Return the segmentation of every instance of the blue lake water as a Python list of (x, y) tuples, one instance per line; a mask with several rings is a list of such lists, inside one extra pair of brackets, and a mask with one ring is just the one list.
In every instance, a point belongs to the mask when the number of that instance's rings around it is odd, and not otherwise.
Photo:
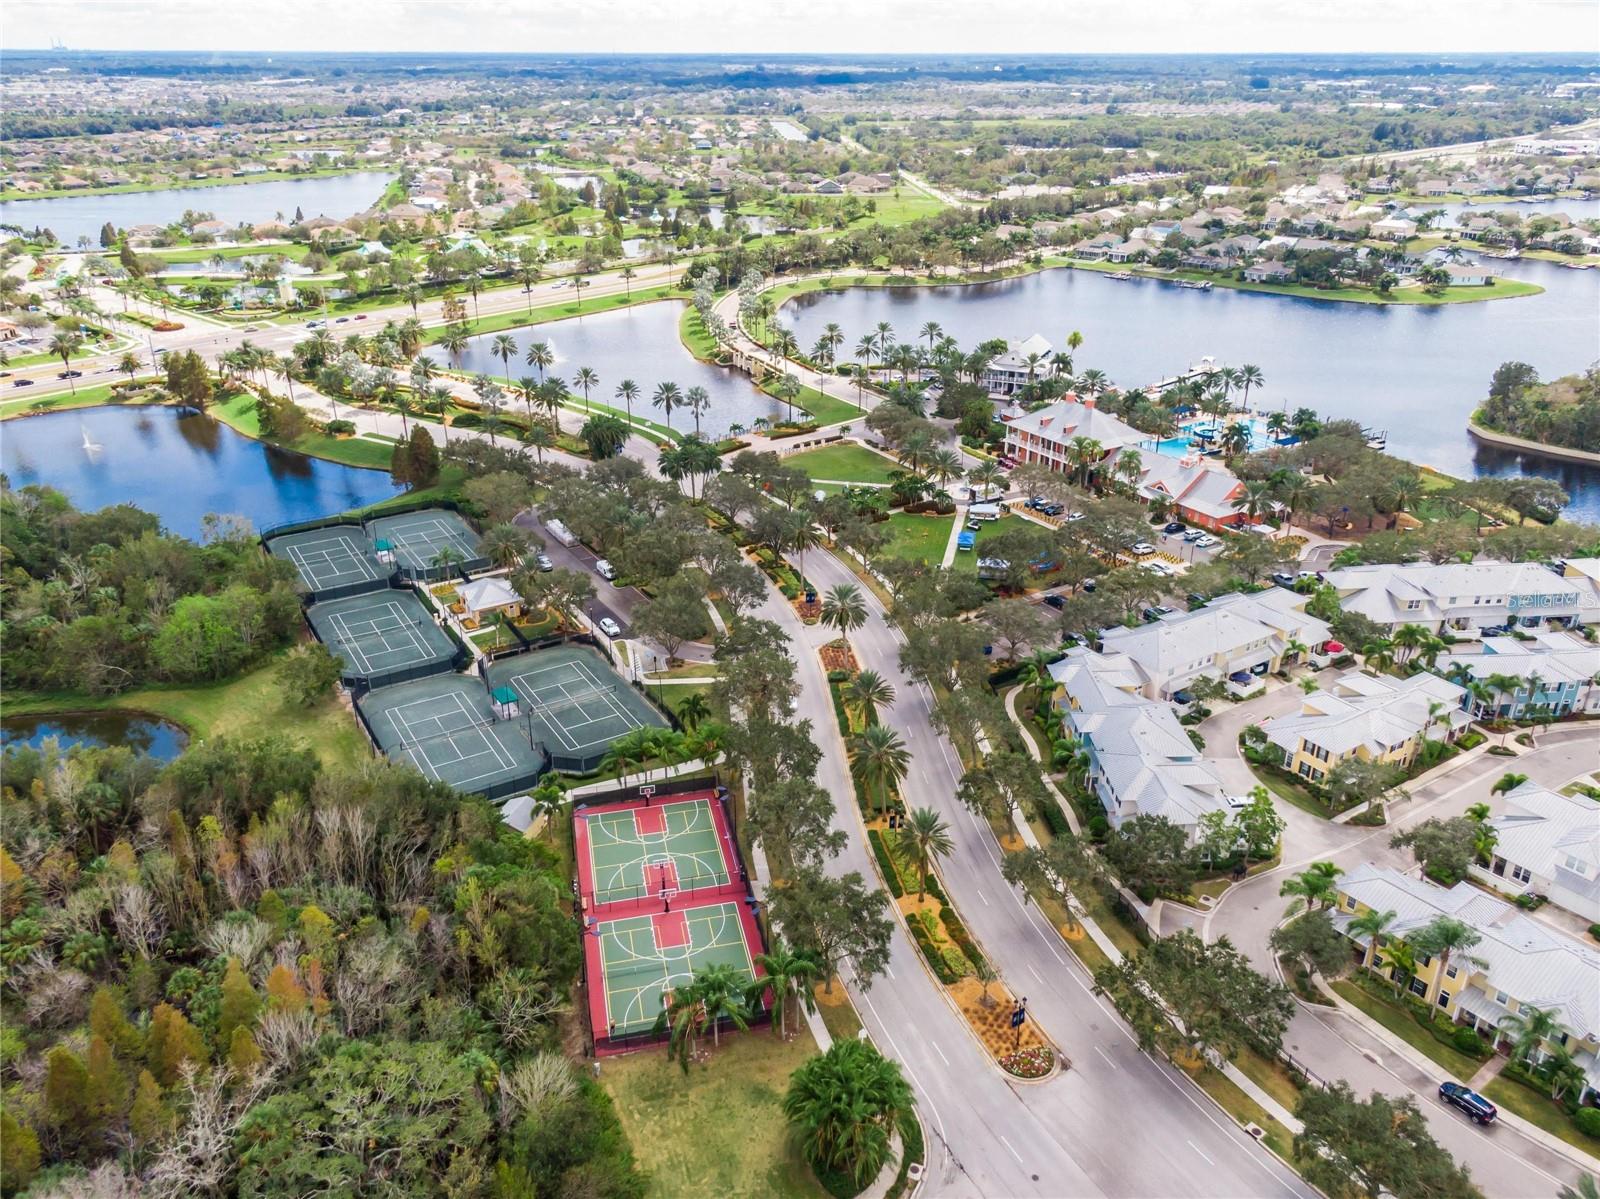
[(0, 749), (23, 745), (39, 748), (48, 740), (55, 739), (63, 750), (76, 745), (96, 747), (121, 746), (166, 761), (178, 756), (188, 745), (188, 733), (180, 726), (158, 717), (131, 711), (109, 710), (96, 712), (76, 712), (6, 717), (0, 724)]
[[(701, 417), (701, 430), (708, 435), (725, 433), (733, 423), (749, 428), (757, 417), (774, 417), (782, 411), (782, 404), (756, 389), (741, 372), (697, 361), (684, 347), (678, 333), (682, 304), (660, 302), (509, 331), (518, 347), (508, 366), (490, 352), (494, 334), (475, 337), (454, 365), (468, 371), (486, 373), (504, 384), (507, 372), (513, 382), (524, 375), (538, 378), (538, 369), (525, 364), (525, 355), (531, 343), (547, 342), (557, 358), (550, 372), (566, 380), (570, 392), (582, 395), (572, 382), (577, 369), (586, 365), (597, 372), (601, 383), (590, 392), (594, 400), (619, 408), (625, 407), (614, 395), (618, 382), (631, 377), (640, 388), (640, 398), (634, 402), (634, 414), (662, 423), (668, 423), (661, 410), (652, 406), (650, 399), (658, 383), (675, 382), (683, 392), (696, 385), (707, 389), (711, 405)], [(693, 416), (686, 411), (674, 411), (670, 423), (677, 429), (693, 429)], [(443, 364), (447, 356), (436, 346), (430, 355)], [(841, 380), (840, 393), (848, 389)], [(512, 410), (521, 407), (512, 399)]]
[[(313, 458), (247, 438), (210, 417), (168, 407), (138, 406), (85, 409), (10, 420), (0, 426), (0, 464), (13, 487), (42, 483), (64, 492), (79, 509), (89, 510), (126, 502), (158, 515), (167, 530), (192, 538), (200, 535), (202, 518), (209, 513), (243, 515), (259, 529), (336, 513), (390, 498), (399, 493), (386, 472), (352, 467)], [(99, 450), (85, 450), (85, 439)]]
[(1600, 271), (1574, 270), (1539, 260), (1492, 263), (1501, 274), (1542, 285), (1544, 293), (1524, 298), (1433, 307), (1339, 303), (1221, 289), (1201, 292), (1146, 278), (1121, 282), (1093, 272), (1056, 269), (1012, 280), (968, 286), (864, 288), (801, 295), (785, 304), (780, 318), (802, 346), (812, 345), (828, 321), (840, 324), (849, 347), (881, 321), (889, 321), (902, 340), (916, 339), (925, 322), (936, 322), (966, 349), (993, 337), (1015, 342), (1037, 332), (1062, 349), (1069, 331), (1080, 330), (1085, 340), (1075, 356), (1075, 369), (1100, 368), (1119, 387), (1147, 386), (1210, 357), (1219, 365), (1256, 364), (1267, 381), (1248, 398), (1257, 409), (1311, 407), (1328, 416), (1352, 418), (1388, 434), (1388, 452), (1457, 475), (1528, 473), (1556, 477), (1573, 496), (1569, 517), (1600, 522), (1600, 470), (1479, 447), (1466, 432), (1466, 419), (1485, 394), (1493, 370), (1511, 358), (1533, 364), (1546, 379), (1581, 370), (1600, 357)]
[(43, 226), (51, 230), (61, 244), (75, 245), (79, 235), (91, 238), (97, 247), (101, 227), (108, 221), (120, 229), (143, 224), (166, 225), (179, 219), (185, 210), (204, 211), (232, 225), (242, 222), (255, 223), (276, 219), (291, 220), (298, 206), (307, 220), (322, 216), (339, 221), (372, 207), (395, 176), (389, 172), (369, 171), (313, 178), (255, 183), (0, 202), (0, 224), (19, 225), (28, 230)]

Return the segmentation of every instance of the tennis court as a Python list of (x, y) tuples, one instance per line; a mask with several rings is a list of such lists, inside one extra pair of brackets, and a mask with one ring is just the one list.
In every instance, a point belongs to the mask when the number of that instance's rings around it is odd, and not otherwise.
[(320, 640), (343, 661), (343, 676), (348, 680), (361, 679), (371, 686), (383, 686), (450, 670), (459, 648), (437, 624), (432, 614), (412, 591), (391, 590), (312, 604), (306, 616)]
[(576, 841), (581, 864), (580, 891), (595, 908), (613, 903), (650, 901), (726, 887), (732, 879), (734, 854), (717, 802), (702, 795), (653, 803), (585, 809), (576, 814)]
[(267, 543), (268, 552), (293, 564), (305, 588), (317, 599), (340, 598), (386, 587), (393, 568), (378, 561), (362, 529), (354, 525), (335, 525), (271, 538)]
[(746, 913), (740, 903), (728, 901), (698, 907), (597, 922), (588, 929), (596, 947), (599, 971), (590, 984), (599, 1002), (591, 1007), (603, 1010), (593, 1028), (597, 1039), (650, 1031), (664, 1007), (666, 992), (689, 982), (697, 971), (714, 964), (728, 964), (750, 979), (756, 978), (750, 946), (761, 944), (745, 926)]
[(524, 725), (519, 721), (497, 722), (480, 681), (452, 673), (372, 690), (356, 702), (376, 742), (390, 760), (412, 763), (426, 777), (446, 783), (459, 791), (499, 798), (533, 786), (544, 771), (544, 752), (530, 745)]
[(379, 554), (390, 552), (401, 572), (408, 578), (439, 578), (465, 571), (481, 570), (488, 566), (488, 560), (482, 555), (479, 537), (461, 516), (447, 509), (424, 509), (415, 512), (376, 518), (365, 523), (367, 534)]
[(500, 659), (488, 668), (490, 688), (509, 687), (516, 693), (521, 711), (531, 722), (536, 739), (543, 742), (559, 769), (577, 772), (594, 770), (615, 740), (640, 727), (667, 728), (669, 722), (645, 698), (634, 691), (598, 652), (586, 647), (568, 645)]

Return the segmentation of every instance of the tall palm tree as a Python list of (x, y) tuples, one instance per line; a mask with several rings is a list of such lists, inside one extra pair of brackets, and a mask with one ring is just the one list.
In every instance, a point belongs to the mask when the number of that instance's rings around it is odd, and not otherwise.
[[(52, 338), (48, 346), (48, 353), (61, 359), (64, 369), (70, 369), (70, 359), (81, 349), (84, 340), (81, 334), (74, 332), (58, 332)], [(75, 379), (69, 377), (69, 389), (75, 396)]]
[(696, 1039), (704, 1027), (701, 995), (692, 980), (671, 989), (670, 998), (664, 996), (665, 1004), (655, 1023), (655, 1032), (668, 1031), (668, 1060), (678, 1062), (685, 1074), (695, 1053)]
[(937, 811), (927, 806), (910, 810), (897, 838), (899, 845), (918, 870), (919, 880), (918, 903), (925, 899), (927, 875), (936, 859), (948, 857), (954, 850), (954, 844), (947, 825)]
[(850, 739), (849, 749), (851, 772), (867, 790), (878, 789), (880, 797), (880, 817), (887, 809), (889, 796), (906, 777), (911, 755), (899, 735), (887, 725), (875, 724), (868, 726)]
[(1461, 920), (1447, 916), (1439, 916), (1411, 935), (1411, 940), (1417, 950), (1438, 958), (1438, 968), (1435, 975), (1435, 981), (1424, 1000), (1431, 1006), (1446, 980), (1446, 973), (1452, 956), (1459, 953), (1463, 955), (1482, 940), (1481, 934)]
[(525, 355), (525, 364), (539, 368), (541, 381), (548, 367), (554, 364), (555, 356), (548, 342), (534, 342), (529, 347)]
[(786, 1036), (788, 1002), (791, 995), (800, 997), (810, 1005), (814, 1005), (808, 984), (820, 975), (820, 968), (814, 959), (805, 954), (796, 952), (779, 937), (775, 937), (771, 949), (766, 953), (754, 955), (753, 961), (764, 973), (750, 985), (749, 994), (752, 1008), (757, 1007), (765, 990), (771, 987), (779, 1016), (773, 1027), (778, 1036)]
[(1294, 896), (1304, 899), (1307, 913), (1315, 906), (1329, 906), (1337, 894), (1336, 877), (1344, 871), (1331, 862), (1324, 861), (1313, 864), (1310, 868), (1285, 880), (1280, 889), (1280, 896)]
[(679, 703), (676, 714), (680, 722), (688, 729), (695, 730), (711, 715), (711, 709), (704, 695), (694, 691)]
[(1363, 966), (1370, 968), (1383, 943), (1386, 930), (1398, 917), (1394, 910), (1367, 909), (1351, 919), (1347, 927), (1349, 935), (1358, 941), (1363, 938), (1369, 939), (1364, 953)]
[(536, 402), (542, 406), (543, 402), (542, 384), (532, 376), (520, 376), (513, 388), (514, 393), (524, 399), (525, 407), (531, 427), (533, 419), (533, 409)]
[(1248, 396), (1252, 387), (1258, 387), (1264, 385), (1264, 376), (1259, 367), (1252, 364), (1244, 364), (1237, 370), (1237, 382), (1242, 392), (1242, 405), (1248, 410)]
[(841, 636), (847, 639), (849, 634), (866, 623), (867, 609), (862, 590), (854, 584), (842, 583), (830, 588), (823, 599), (820, 612), (820, 620), (825, 626), (837, 629)]
[(710, 398), (708, 390), (702, 386), (696, 385), (690, 387), (684, 395), (683, 406), (687, 408), (694, 417), (695, 434), (698, 438), (700, 432), (702, 414), (710, 407)]
[(640, 388), (634, 380), (625, 378), (618, 385), (615, 391), (615, 397), (624, 401), (629, 423), (631, 427), (632, 419), (632, 403), (640, 396)]
[(915, 1100), (897, 1065), (885, 1058), (869, 1043), (857, 1040), (836, 1041), (826, 1053), (809, 1059), (793, 1074), (783, 1105), (786, 1118), (799, 1134), (802, 1148), (808, 1159), (828, 1169), (849, 1175), (859, 1187), (865, 1187), (881, 1170), (888, 1159), (890, 1135)]
[(1531, 1061), (1545, 1041), (1557, 1042), (1563, 1030), (1554, 1010), (1522, 1003), (1516, 1012), (1510, 1013), (1501, 1019), (1497, 1031), (1511, 1041), (1514, 1058)]
[(573, 382), (582, 390), (584, 397), (586, 414), (589, 410), (590, 389), (599, 384), (599, 376), (591, 367), (583, 366), (574, 371)]
[(514, 337), (509, 334), (503, 333), (495, 336), (491, 343), (490, 349), (492, 355), (501, 359), (505, 370), (505, 379), (508, 387), (510, 383), (509, 368), (509, 362), (519, 351)]
[(1034, 687), (1036, 694), (1036, 708), (1043, 710), (1051, 693), (1060, 686), (1051, 673), (1050, 668), (1053, 662), (1050, 654), (1043, 650), (1036, 650), (1025, 662), (1017, 680), (1024, 686)]
[(667, 381), (658, 384), (652, 396), (652, 405), (663, 410), (665, 416), (667, 428), (671, 429), (671, 415), (674, 408), (681, 406), (682, 394), (676, 382)]
[(725, 1019), (741, 1031), (748, 1027), (745, 1002), (746, 978), (740, 970), (729, 963), (720, 962), (706, 966), (695, 972), (692, 984), (699, 996), (703, 1012), (703, 1022), (712, 1030), (714, 1045), (720, 1046), (720, 1025)]
[(445, 445), (449, 445), (449, 432), (448, 413), (454, 402), (454, 395), (446, 385), (434, 385), (428, 392), (427, 406), (429, 411), (437, 416), (441, 425)]
[(896, 692), (892, 685), (877, 672), (870, 670), (862, 670), (841, 686), (841, 695), (848, 709), (853, 710), (863, 725), (867, 723), (873, 713), (894, 703)]

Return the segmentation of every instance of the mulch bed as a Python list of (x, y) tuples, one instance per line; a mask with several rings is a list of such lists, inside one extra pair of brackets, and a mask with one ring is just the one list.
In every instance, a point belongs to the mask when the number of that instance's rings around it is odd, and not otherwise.
[(844, 670), (853, 674), (858, 672), (859, 668), (851, 647), (843, 641), (833, 641), (821, 647), (819, 653), (825, 670)]

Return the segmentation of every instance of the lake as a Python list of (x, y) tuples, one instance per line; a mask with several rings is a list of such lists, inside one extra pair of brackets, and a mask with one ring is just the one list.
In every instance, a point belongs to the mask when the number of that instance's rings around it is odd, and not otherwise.
[(1493, 369), (1510, 358), (1530, 362), (1547, 378), (1582, 370), (1600, 355), (1600, 271), (1580, 271), (1537, 260), (1491, 263), (1503, 275), (1540, 284), (1545, 293), (1518, 299), (1431, 307), (1330, 302), (1217, 288), (1206, 293), (1151, 279), (1114, 280), (1096, 272), (1054, 269), (1010, 280), (966, 286), (867, 288), (804, 294), (785, 303), (782, 319), (803, 347), (813, 344), (827, 322), (838, 322), (850, 347), (881, 320), (891, 323), (902, 340), (916, 339), (923, 324), (933, 320), (966, 349), (992, 337), (1017, 342), (1038, 331), (1060, 349), (1073, 329), (1084, 335), (1075, 369), (1100, 368), (1120, 387), (1147, 386), (1212, 356), (1218, 365), (1256, 364), (1267, 382), (1250, 393), (1251, 406), (1266, 410), (1304, 406), (1388, 432), (1388, 452), (1457, 475), (1525, 473), (1557, 477), (1573, 496), (1569, 517), (1600, 522), (1600, 470), (1480, 448), (1466, 432), (1466, 418), (1485, 394)]
[[(64, 492), (80, 510), (128, 502), (159, 516), (166, 530), (194, 539), (200, 534), (202, 516), (211, 512), (246, 516), (258, 529), (319, 517), (385, 500), (399, 493), (386, 472), (357, 468), (313, 458), (247, 438), (213, 418), (173, 407), (132, 406), (85, 409), (8, 420), (0, 429), (0, 462), (13, 487), (42, 483)], [(86, 439), (99, 450), (85, 450)]]
[[(649, 399), (659, 382), (676, 382), (682, 392), (699, 385), (709, 392), (710, 406), (700, 419), (703, 432), (721, 434), (735, 423), (750, 427), (757, 417), (778, 415), (783, 405), (755, 388), (744, 373), (697, 361), (682, 344), (677, 331), (683, 306), (675, 301), (655, 303), (509, 331), (518, 348), (508, 367), (512, 382), (523, 376), (538, 377), (537, 368), (526, 366), (525, 353), (533, 342), (548, 342), (557, 358), (551, 372), (565, 379), (571, 392), (582, 395), (572, 382), (576, 370), (585, 365), (598, 372), (600, 383), (591, 393), (594, 400), (622, 409), (614, 389), (623, 378), (633, 378), (642, 393), (634, 405), (635, 414), (665, 424), (661, 410), (653, 407)], [(494, 334), (474, 337), (456, 365), (468, 371), (485, 373), (504, 383), (507, 367), (490, 352)], [(688, 412), (674, 412), (671, 423), (677, 429), (692, 429), (694, 420)], [(432, 355), (443, 363), (443, 351), (435, 347)]]
[(32, 200), (0, 201), (0, 224), (50, 228), (60, 244), (75, 245), (79, 236), (87, 236), (98, 247), (100, 230), (108, 221), (121, 230), (143, 224), (167, 225), (178, 220), (185, 210), (204, 211), (231, 225), (281, 219), (289, 222), (298, 206), (306, 220), (323, 215), (339, 221), (373, 206), (396, 175), (388, 172), (366, 171), (314, 178), (110, 194), (69, 196)]
[(119, 746), (166, 761), (176, 758), (187, 747), (189, 735), (181, 726), (152, 715), (127, 710), (106, 710), (97, 712), (69, 712), (5, 717), (0, 723), (0, 747), (7, 748), (24, 744), (39, 749), (47, 739), (55, 738), (63, 750), (76, 745), (96, 747)]

